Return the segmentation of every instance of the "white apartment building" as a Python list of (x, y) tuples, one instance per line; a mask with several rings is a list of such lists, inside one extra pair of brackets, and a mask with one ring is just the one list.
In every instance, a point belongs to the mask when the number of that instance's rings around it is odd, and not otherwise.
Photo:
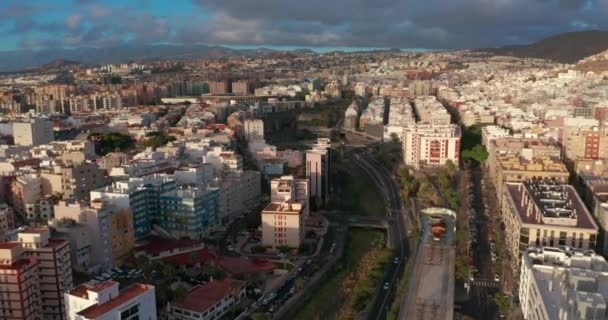
[(136, 283), (120, 291), (118, 282), (109, 280), (95, 285), (85, 284), (76, 287), (64, 295), (68, 320), (138, 320), (156, 320), (157, 316), (155, 294), (155, 288), (150, 285)]
[(264, 124), (263, 120), (259, 119), (249, 119), (244, 121), (244, 132), (245, 138), (248, 142), (251, 141), (264, 140)]
[(590, 250), (575, 250), (568, 247), (535, 247), (523, 252), (519, 286), (519, 297), (524, 320), (549, 320), (606, 319), (608, 290), (608, 264), (604, 258)]
[(308, 195), (309, 188), (307, 179), (295, 179), (292, 175), (276, 178), (271, 181), (271, 202), (281, 202), (294, 201), (303, 204), (303, 212), (307, 217), (309, 214), (309, 193)]
[(33, 146), (50, 143), (54, 140), (53, 122), (38, 118), (35, 118), (25, 122), (17, 122), (13, 123), (13, 132), (14, 142), (16, 145), (29, 146)]
[(262, 212), (262, 246), (269, 247), (275, 249), (282, 246), (287, 246), (291, 248), (298, 248), (304, 238), (304, 223), (303, 204), (295, 202), (271, 202)]
[(459, 126), (455, 125), (440, 126), (436, 125), (416, 125), (404, 127), (402, 146), (404, 163), (417, 169), (427, 166), (443, 166), (449, 159), (457, 166), (460, 158), (460, 149), (461, 131)]
[(107, 270), (113, 267), (113, 247), (110, 215), (110, 211), (104, 208), (100, 209), (82, 206), (79, 203), (75, 204), (68, 204), (64, 202), (60, 202), (54, 209), (55, 213), (55, 219), (60, 220), (63, 218), (71, 219), (88, 227), (91, 245), (91, 259), (89, 267), (91, 269)]
[(510, 132), (509, 129), (503, 128), (499, 126), (491, 125), (489, 126), (484, 126), (481, 131), (482, 131), (482, 145), (486, 146), (488, 148), (490, 142), (496, 139), (508, 137), (510, 136)]

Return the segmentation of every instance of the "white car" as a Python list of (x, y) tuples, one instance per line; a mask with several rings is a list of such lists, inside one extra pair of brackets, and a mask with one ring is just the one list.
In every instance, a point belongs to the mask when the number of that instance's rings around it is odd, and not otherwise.
[(398, 264), (399, 262), (399, 257), (395, 257), (394, 260), (394, 264)]
[(498, 274), (494, 274), (494, 280), (495, 282), (499, 282), (500, 280), (500, 278)]
[(388, 290), (389, 288), (389, 283), (387, 282), (385, 282), (383, 288), (384, 290)]

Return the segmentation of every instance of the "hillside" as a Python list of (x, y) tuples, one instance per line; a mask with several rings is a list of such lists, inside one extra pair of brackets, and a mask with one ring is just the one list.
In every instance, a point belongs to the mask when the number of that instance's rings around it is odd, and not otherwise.
[(597, 73), (608, 72), (608, 49), (598, 54), (585, 58), (578, 62), (576, 69), (580, 71), (587, 72), (591, 71)]
[(564, 33), (552, 36), (529, 45), (513, 45), (496, 48), (482, 49), (478, 50), (498, 55), (509, 55), (524, 58), (537, 58), (551, 60), (563, 63), (576, 63), (583, 58), (597, 54), (608, 49), (608, 31), (603, 31), (596, 30), (592, 31), (587, 31)]
[(296, 56), (309, 53), (309, 50), (297, 50), (286, 52), (263, 48), (255, 49), (236, 49), (218, 46), (196, 45), (120, 45), (111, 47), (97, 48), (75, 48), (71, 49), (53, 48), (38, 50), (26, 50), (0, 51), (0, 72), (8, 72), (34, 68), (46, 68), (51, 60), (50, 66), (58, 66), (77, 61), (85, 65), (97, 65), (113, 63), (121, 63), (127, 61), (145, 61), (165, 59), (186, 60), (204, 58), (219, 58), (239, 56), (255, 57), (286, 54)]

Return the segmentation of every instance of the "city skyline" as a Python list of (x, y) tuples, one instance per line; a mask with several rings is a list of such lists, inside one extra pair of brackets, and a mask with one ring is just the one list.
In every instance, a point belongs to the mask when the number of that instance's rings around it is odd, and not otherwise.
[(444, 1), (438, 0), (422, 3), (410, 1), (343, 1), (323, 2), (316, 0), (301, 6), (292, 1), (254, 1), (183, 0), (170, 3), (158, 0), (138, 0), (127, 3), (113, 0), (85, 0), (31, 1), (23, 2), (8, 0), (3, 2), (0, 14), (0, 51), (60, 48), (105, 47), (121, 45), (177, 44), (202, 44), (228, 46), (234, 48), (310, 48), (319, 51), (389, 48), (455, 49), (489, 47), (512, 44), (527, 44), (551, 35), (566, 32), (608, 28), (608, 21), (604, 18), (608, 13), (608, 2), (600, 0), (553, 1), (549, 0), (503, 0), (499, 1), (473, 0)]

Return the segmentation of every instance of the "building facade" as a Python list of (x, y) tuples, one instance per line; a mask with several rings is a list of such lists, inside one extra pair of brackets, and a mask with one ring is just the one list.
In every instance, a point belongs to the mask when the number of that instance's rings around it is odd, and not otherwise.
[(310, 197), (314, 198), (316, 203), (321, 205), (325, 204), (329, 195), (331, 183), (330, 179), (331, 167), (331, 144), (329, 139), (323, 138), (319, 138), (312, 147), (312, 149), (307, 151), (305, 156), (306, 162), (306, 175), (308, 179), (309, 191), (308, 193)]
[(79, 285), (64, 295), (65, 303), (67, 310), (67, 320), (135, 320), (139, 319), (144, 320), (157, 320), (157, 315), (155, 293), (155, 288), (150, 285), (136, 283), (122, 290), (119, 290), (119, 283), (111, 280), (106, 281), (95, 285)]
[(605, 319), (607, 310), (606, 293), (608, 289), (608, 264), (604, 258), (589, 250), (576, 250), (569, 248), (541, 247), (537, 248), (530, 248), (523, 253), (518, 293), (524, 320), (545, 320), (560, 319), (564, 320), (587, 319)]
[(298, 248), (304, 238), (304, 217), (302, 204), (295, 202), (271, 202), (262, 212), (262, 245), (274, 249), (284, 246), (292, 248)]
[(0, 291), (3, 294), (0, 297), (2, 308), (0, 308), (0, 318), (5, 319), (33, 320), (37, 320), (41, 319), (41, 292), (38, 266), (39, 262), (35, 259), (26, 255), (23, 246), (18, 242), (5, 242), (0, 244)]
[(501, 216), (505, 225), (506, 245), (508, 251), (511, 255), (513, 267), (518, 271), (521, 255), (529, 246), (568, 246), (578, 249), (587, 250), (595, 248), (598, 232), (598, 227), (573, 186), (554, 181), (546, 180), (531, 180), (519, 183), (507, 183), (504, 189), (501, 211)]
[(173, 236), (177, 238), (201, 239), (209, 233), (212, 229), (220, 224), (220, 197), (218, 188), (212, 188), (184, 187), (184, 188), (164, 193), (160, 197), (160, 218), (159, 225)]
[(63, 320), (66, 315), (65, 307), (62, 295), (73, 287), (71, 260), (68, 240), (51, 238), (51, 231), (47, 228), (34, 228), (18, 233), (18, 242), (23, 246), (25, 256), (37, 260), (38, 264), (39, 289), (41, 302), (41, 310), (44, 319), (55, 320)]
[(433, 167), (445, 165), (448, 160), (452, 161), (457, 166), (460, 158), (460, 151), (461, 133), (460, 128), (456, 125), (441, 126), (425, 125), (406, 126), (404, 129), (402, 145), (404, 164), (419, 169), (423, 167)]
[(29, 121), (23, 122), (17, 122), (13, 123), (13, 132), (14, 142), (16, 145), (29, 146), (35, 146), (43, 144), (47, 144), (54, 141), (53, 122), (38, 118), (34, 118)]
[(309, 188), (307, 179), (297, 179), (290, 175), (291, 176), (283, 176), (279, 178), (276, 178), (271, 181), (271, 193), (270, 202), (285, 202), (294, 201), (302, 204), (303, 208), (303, 212), (307, 217), (310, 211), (309, 204), (309, 193), (308, 195)]

